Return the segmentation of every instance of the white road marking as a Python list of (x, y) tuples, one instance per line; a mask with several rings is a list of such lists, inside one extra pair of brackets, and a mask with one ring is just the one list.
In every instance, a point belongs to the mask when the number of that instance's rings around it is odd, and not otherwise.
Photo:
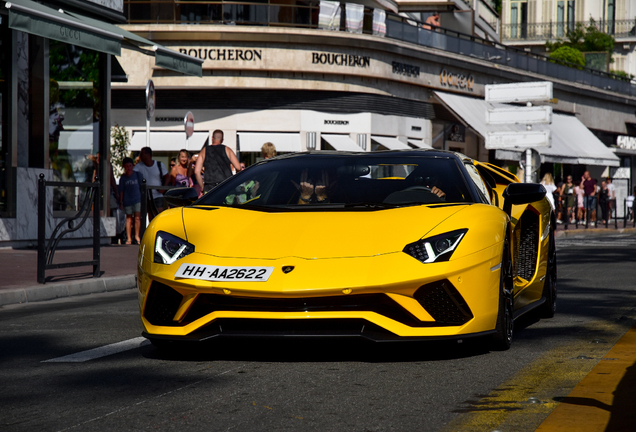
[(83, 362), (134, 349), (150, 343), (145, 337), (138, 337), (132, 339), (107, 345), (73, 354), (48, 360), (42, 361), (43, 362)]

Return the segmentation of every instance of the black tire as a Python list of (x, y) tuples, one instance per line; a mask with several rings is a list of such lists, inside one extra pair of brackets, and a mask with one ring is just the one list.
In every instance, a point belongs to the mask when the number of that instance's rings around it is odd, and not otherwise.
[(502, 258), (500, 277), (499, 302), (497, 320), (495, 330), (491, 340), (491, 350), (504, 351), (510, 348), (513, 336), (514, 328), (514, 304), (513, 289), (512, 262), (510, 252), (510, 245), (509, 236), (507, 233), (504, 243)]
[(538, 310), (540, 318), (553, 318), (556, 311), (557, 305), (557, 259), (554, 229), (551, 229), (549, 242), (548, 257), (548, 261), (542, 297), (546, 300), (539, 308)]

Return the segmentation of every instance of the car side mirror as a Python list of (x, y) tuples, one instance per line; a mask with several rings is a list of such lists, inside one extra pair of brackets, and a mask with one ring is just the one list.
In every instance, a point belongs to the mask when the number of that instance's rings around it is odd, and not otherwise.
[(529, 204), (540, 200), (544, 198), (546, 194), (546, 190), (543, 185), (535, 183), (512, 183), (507, 186), (502, 195), (504, 202), (503, 210), (509, 215), (511, 215), (511, 211), (512, 205), (516, 205)]
[(167, 190), (164, 194), (164, 198), (166, 203), (171, 207), (180, 207), (190, 205), (195, 202), (198, 198), (198, 193), (194, 188), (190, 187), (184, 187), (180, 188), (174, 188)]

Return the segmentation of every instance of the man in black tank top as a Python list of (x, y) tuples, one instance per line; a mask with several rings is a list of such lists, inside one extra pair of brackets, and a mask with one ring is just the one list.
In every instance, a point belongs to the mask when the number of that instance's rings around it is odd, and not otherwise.
[(231, 165), (237, 172), (241, 171), (241, 166), (234, 152), (230, 148), (223, 145), (224, 135), (221, 130), (215, 130), (212, 135), (212, 145), (205, 145), (199, 154), (195, 166), (195, 176), (198, 184), (203, 192), (207, 192), (232, 175)]

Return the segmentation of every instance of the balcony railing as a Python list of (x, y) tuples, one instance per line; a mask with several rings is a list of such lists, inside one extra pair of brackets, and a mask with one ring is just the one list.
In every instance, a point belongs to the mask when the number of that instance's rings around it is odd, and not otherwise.
[[(488, 61), (494, 64), (503, 65), (574, 83), (582, 84), (623, 94), (636, 96), (636, 85), (632, 85), (630, 80), (613, 74), (587, 68), (577, 68), (554, 63), (547, 57), (473, 36), (442, 28), (435, 30), (428, 30), (421, 27), (423, 23), (391, 13), (386, 12), (386, 37)], [(125, 9), (130, 24), (156, 24), (160, 23), (181, 24), (212, 24), (296, 27), (318, 29), (319, 2), (313, 0), (308, 2), (298, 1), (297, 5), (268, 3), (206, 2), (144, 1), (126, 0)], [(363, 34), (373, 34), (373, 9), (365, 7)], [(341, 18), (341, 30), (345, 30), (345, 13)], [(142, 4), (145, 8), (143, 15), (139, 8)], [(166, 8), (160, 13), (160, 7)], [(280, 2), (286, 0), (271, 0)]]
[[(552, 41), (558, 38), (565, 38), (568, 31), (575, 29), (575, 23), (552, 22), (546, 23), (518, 24), (502, 24), (502, 40), (508, 43), (512, 42), (539, 41)], [(603, 21), (595, 23), (596, 27), (602, 32), (611, 35), (615, 38), (636, 38), (636, 19), (627, 20)], [(589, 22), (580, 22), (585, 27), (589, 26)]]
[(124, 10), (129, 24), (215, 24), (275, 26), (318, 28), (319, 1), (287, 1), (283, 0), (263, 1), (239, 1), (235, 2), (217, 1), (129, 0), (124, 2)]

